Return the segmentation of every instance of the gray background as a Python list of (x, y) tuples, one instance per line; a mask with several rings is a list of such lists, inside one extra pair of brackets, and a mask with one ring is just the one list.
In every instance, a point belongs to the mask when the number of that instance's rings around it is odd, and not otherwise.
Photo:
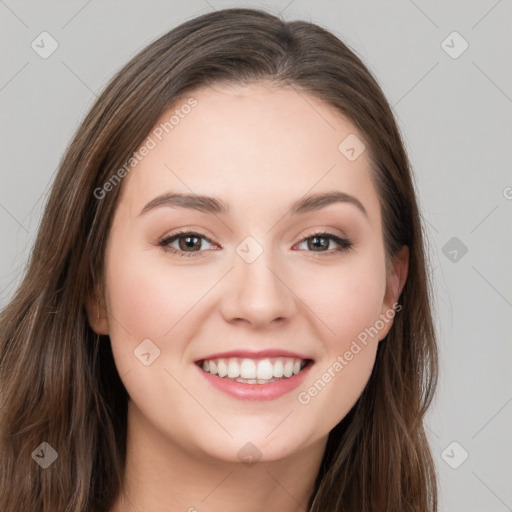
[[(437, 326), (440, 340), (441, 376), (437, 397), (428, 417), (428, 432), (440, 478), (440, 511), (500, 512), (512, 509), (512, 385), (511, 358), (512, 275), (510, 271), (512, 208), (511, 138), (512, 133), (511, 0), (452, 1), (398, 0), (380, 2), (287, 0), (262, 3), (209, 1), (128, 1), (74, 0), (65, 2), (0, 0), (0, 103), (1, 107), (0, 128), (0, 307), (5, 306), (19, 282), (34, 238), (51, 181), (67, 143), (93, 101), (117, 69), (147, 43), (182, 22), (213, 9), (238, 6), (263, 7), (290, 20), (298, 18), (314, 21), (334, 32), (357, 51), (378, 79), (396, 114), (413, 164), (435, 283)], [(32, 42), (50, 48), (48, 39), (41, 43), (41, 32), (46, 31), (58, 42), (58, 49), (45, 60), (30, 46)], [(470, 47), (458, 56), (466, 40)]]

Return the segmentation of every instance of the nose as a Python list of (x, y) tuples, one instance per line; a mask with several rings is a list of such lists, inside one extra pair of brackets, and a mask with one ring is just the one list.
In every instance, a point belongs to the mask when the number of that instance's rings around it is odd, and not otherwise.
[(291, 280), (271, 256), (271, 251), (265, 251), (254, 261), (249, 263), (236, 256), (234, 268), (226, 277), (221, 310), (223, 316), (227, 322), (248, 323), (253, 327), (262, 329), (268, 326), (284, 323), (291, 319), (296, 310), (297, 295), (293, 292), (293, 286), (287, 281)]

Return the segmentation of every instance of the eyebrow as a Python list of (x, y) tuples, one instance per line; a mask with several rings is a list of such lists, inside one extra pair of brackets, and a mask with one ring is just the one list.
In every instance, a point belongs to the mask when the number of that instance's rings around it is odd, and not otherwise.
[[(229, 206), (226, 202), (219, 198), (204, 195), (175, 193), (169, 192), (155, 198), (145, 205), (139, 215), (143, 215), (149, 211), (162, 206), (192, 209), (206, 213), (228, 215), (230, 211)], [(346, 203), (354, 205), (368, 218), (368, 214), (362, 203), (356, 197), (340, 191), (328, 191), (314, 194), (301, 198), (292, 204), (289, 210), (290, 215), (298, 215), (316, 211), (336, 203)]]

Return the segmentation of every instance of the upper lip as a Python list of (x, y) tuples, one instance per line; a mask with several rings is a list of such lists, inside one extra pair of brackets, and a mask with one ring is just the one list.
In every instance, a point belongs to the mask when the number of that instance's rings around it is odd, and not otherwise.
[(223, 358), (233, 358), (237, 357), (244, 358), (287, 357), (305, 360), (312, 360), (312, 358), (305, 355), (287, 350), (279, 349), (266, 349), (264, 350), (255, 351), (249, 350), (235, 350), (215, 353), (196, 359), (195, 363), (202, 361)]

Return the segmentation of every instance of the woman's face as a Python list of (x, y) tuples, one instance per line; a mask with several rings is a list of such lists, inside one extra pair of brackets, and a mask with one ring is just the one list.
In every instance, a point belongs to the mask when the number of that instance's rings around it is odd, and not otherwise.
[[(259, 83), (248, 86), (219, 86), (195, 91), (166, 112), (139, 151), (140, 160), (124, 179), (106, 250), (106, 311), (90, 308), (90, 321), (97, 332), (108, 332), (118, 371), (130, 397), (130, 413), (136, 429), (154, 433), (194, 455), (227, 461), (279, 459), (322, 441), (357, 401), (371, 374), (378, 344), (391, 328), (394, 304), (406, 278), (406, 257), (395, 268), (398, 272), (386, 282), (385, 261), (379, 200), (371, 178), (363, 139), (354, 126), (332, 108), (306, 94)], [(317, 200), (321, 194), (338, 194), (338, 200)], [(236, 382), (236, 375), (250, 382)]]

